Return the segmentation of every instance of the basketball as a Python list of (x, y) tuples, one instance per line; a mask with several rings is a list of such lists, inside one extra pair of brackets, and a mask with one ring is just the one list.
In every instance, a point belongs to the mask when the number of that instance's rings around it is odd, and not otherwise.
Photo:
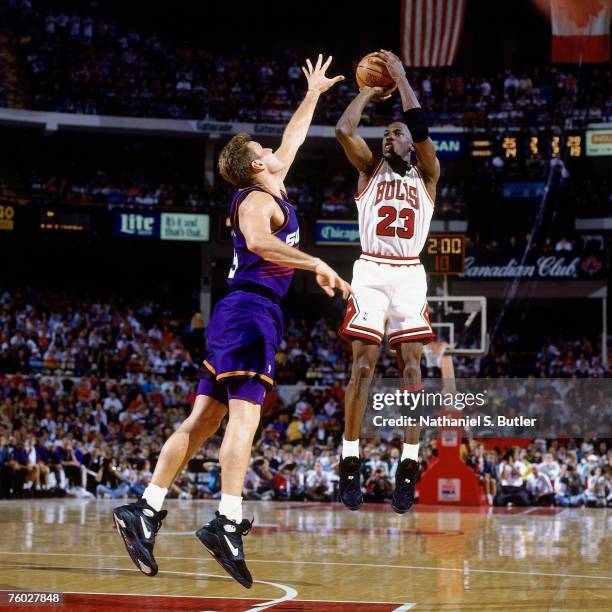
[(359, 87), (361, 88), (365, 86), (382, 88), (385, 96), (390, 94), (398, 87), (384, 64), (378, 63), (378, 59), (375, 53), (370, 53), (362, 58), (359, 63), (356, 70), (356, 79)]

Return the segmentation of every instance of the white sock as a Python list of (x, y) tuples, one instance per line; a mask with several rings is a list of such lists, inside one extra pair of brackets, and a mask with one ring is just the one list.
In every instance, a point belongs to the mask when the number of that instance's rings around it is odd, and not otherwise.
[(419, 444), (412, 444), (404, 443), (400, 461), (407, 459), (411, 459), (415, 461), (418, 461), (419, 448)]
[(342, 452), (342, 458), (351, 457), (359, 457), (359, 439), (357, 439), (352, 441), (346, 440), (343, 435)]
[(157, 512), (161, 511), (165, 498), (168, 492), (167, 488), (160, 487), (152, 483), (146, 487), (146, 488), (142, 496), (151, 507)]
[(242, 511), (242, 497), (226, 494), (221, 494), (221, 497), (218, 510), (220, 514), (237, 523), (241, 522), (243, 518)]

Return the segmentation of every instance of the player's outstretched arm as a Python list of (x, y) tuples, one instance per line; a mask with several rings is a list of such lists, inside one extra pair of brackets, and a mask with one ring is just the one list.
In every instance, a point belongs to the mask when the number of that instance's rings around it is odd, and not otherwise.
[(341, 75), (331, 78), (327, 77), (325, 73), (332, 61), (332, 55), (323, 63), (323, 57), (320, 53), (314, 68), (309, 58), (306, 62), (306, 66), (301, 67), (308, 82), (308, 90), (304, 99), (290, 120), (284, 132), (280, 148), (276, 151), (276, 155), (286, 166), (280, 176), (284, 179), (287, 174), (299, 148), (303, 144), (313, 117), (314, 111), (320, 95), (337, 83), (345, 78)]
[(330, 297), (334, 297), (334, 289), (339, 289), (346, 300), (352, 291), (349, 284), (340, 277), (333, 269), (320, 259), (311, 256), (296, 248), (287, 245), (272, 234), (271, 225), (273, 216), (278, 206), (272, 197), (268, 194), (260, 192), (254, 192), (247, 196), (239, 208), (239, 222), (240, 228), (246, 240), (248, 249), (266, 260), (276, 264), (309, 271), (316, 273), (316, 281)]
[(336, 126), (336, 136), (343, 148), (350, 162), (363, 176), (366, 180), (370, 178), (376, 164), (373, 153), (363, 138), (356, 132), (366, 106), (372, 101), (380, 99), (382, 92), (382, 87), (366, 87), (361, 89), (359, 94), (352, 100), (340, 118)]
[(426, 180), (435, 186), (440, 176), (440, 165), (436, 155), (435, 146), (430, 138), (423, 111), (414, 91), (407, 80), (405, 69), (400, 59), (395, 54), (382, 49), (378, 54), (378, 60), (387, 67), (390, 75), (397, 83), (403, 106), (404, 118), (412, 135), (414, 146), (418, 160), (418, 167), (423, 173)]

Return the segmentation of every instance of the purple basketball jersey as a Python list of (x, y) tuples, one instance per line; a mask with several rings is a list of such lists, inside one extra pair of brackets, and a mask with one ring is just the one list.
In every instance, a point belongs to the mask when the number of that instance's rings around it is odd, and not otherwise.
[[(247, 285), (258, 285), (270, 289), (280, 298), (284, 297), (290, 286), (294, 271), (293, 268), (278, 265), (263, 259), (248, 249), (246, 244), (246, 240), (240, 229), (239, 224), (238, 210), (241, 203), (248, 194), (254, 191), (266, 191), (257, 185), (236, 191), (233, 197), (230, 208), (230, 218), (234, 251), (233, 262), (228, 277), (228, 283), (232, 288)], [(284, 213), (285, 220), (282, 226), (273, 233), (276, 237), (290, 246), (299, 247), (299, 228), (297, 216), (294, 207), (285, 199), (276, 196), (272, 196)]]

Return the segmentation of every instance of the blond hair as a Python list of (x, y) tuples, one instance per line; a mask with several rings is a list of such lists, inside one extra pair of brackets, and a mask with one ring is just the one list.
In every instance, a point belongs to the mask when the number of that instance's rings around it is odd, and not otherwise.
[(218, 162), (219, 172), (224, 179), (234, 185), (240, 187), (244, 187), (249, 186), (252, 182), (251, 162), (260, 156), (247, 144), (252, 141), (250, 135), (246, 133), (238, 133), (224, 146), (220, 154)]

